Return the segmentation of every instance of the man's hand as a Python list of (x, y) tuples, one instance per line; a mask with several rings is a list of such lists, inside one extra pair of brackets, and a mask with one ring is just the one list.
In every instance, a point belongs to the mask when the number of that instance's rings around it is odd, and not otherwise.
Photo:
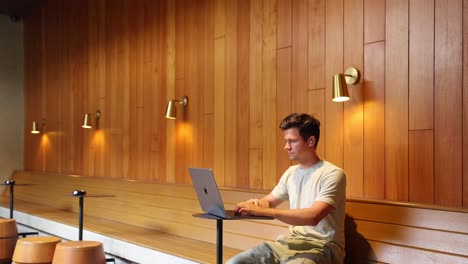
[(240, 215), (257, 215), (258, 213), (263, 207), (259, 199), (249, 199), (249, 200), (237, 204), (235, 209), (239, 214)]

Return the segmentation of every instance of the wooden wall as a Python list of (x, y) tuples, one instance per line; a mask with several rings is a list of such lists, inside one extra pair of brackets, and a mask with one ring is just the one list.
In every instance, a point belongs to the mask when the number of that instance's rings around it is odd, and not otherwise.
[[(290, 162), (283, 150), (282, 134), (277, 127), (281, 119), (292, 112), (305, 112), (316, 115), (322, 122), (322, 134), (318, 150), (322, 157), (344, 168), (348, 178), (348, 196), (390, 200), (408, 201), (457, 207), (468, 207), (468, 150), (468, 77), (468, 30), (468, 0), (174, 0), (106, 0), (71, 1), (49, 0), (32, 16), (25, 18), (25, 168), (31, 170), (172, 183), (190, 183), (187, 166), (213, 167), (220, 186), (257, 189), (271, 189)], [(331, 102), (332, 75), (351, 66), (357, 67), (362, 75), (360, 84), (350, 87), (351, 101), (340, 103)], [(179, 107), (177, 121), (163, 119), (168, 99), (178, 99), (183, 95), (189, 96), (189, 105), (183, 113)], [(98, 108), (102, 113), (98, 130), (81, 129), (84, 112), (94, 113)], [(46, 119), (45, 133), (37, 136), (28, 133), (32, 120)]]

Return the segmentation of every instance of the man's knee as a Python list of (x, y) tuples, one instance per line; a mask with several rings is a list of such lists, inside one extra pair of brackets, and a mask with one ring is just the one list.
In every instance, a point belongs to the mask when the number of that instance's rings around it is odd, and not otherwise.
[(272, 264), (276, 263), (273, 253), (270, 247), (265, 243), (263, 243), (255, 247), (245, 251), (233, 257), (226, 262), (226, 264), (260, 264), (258, 263), (267, 264)]

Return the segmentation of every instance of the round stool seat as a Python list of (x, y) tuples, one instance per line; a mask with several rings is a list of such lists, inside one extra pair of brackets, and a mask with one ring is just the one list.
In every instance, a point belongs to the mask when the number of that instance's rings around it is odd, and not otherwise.
[(7, 262), (11, 262), (17, 239), (18, 239), (18, 232), (16, 222), (14, 219), (0, 219), (0, 263)]
[(14, 219), (0, 219), (0, 238), (12, 237), (16, 237), (18, 236), (18, 232), (16, 222)]
[(65, 263), (70, 264), (102, 264), (106, 263), (103, 246), (102, 243), (95, 241), (69, 241), (63, 242), (57, 244), (52, 264), (61, 264)]
[(12, 260), (16, 263), (52, 263), (56, 245), (61, 242), (60, 238), (49, 236), (40, 236), (38, 237), (32, 237), (22, 238), (18, 240), (15, 249)]

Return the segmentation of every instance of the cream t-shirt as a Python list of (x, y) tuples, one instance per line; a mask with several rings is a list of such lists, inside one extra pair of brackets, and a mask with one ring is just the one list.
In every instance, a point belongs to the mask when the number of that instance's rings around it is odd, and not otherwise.
[(293, 236), (316, 239), (321, 241), (330, 246), (336, 259), (343, 261), (344, 257), (345, 240), (344, 233), (345, 208), (346, 194), (346, 178), (343, 170), (329, 162), (321, 160), (308, 169), (302, 169), (297, 165), (289, 167), (282, 176), (279, 182), (272, 192), (272, 195), (283, 201), (289, 201), (291, 209), (309, 208), (316, 201), (321, 201), (332, 205), (335, 209), (315, 226), (296, 226), (292, 225), (288, 228)]

